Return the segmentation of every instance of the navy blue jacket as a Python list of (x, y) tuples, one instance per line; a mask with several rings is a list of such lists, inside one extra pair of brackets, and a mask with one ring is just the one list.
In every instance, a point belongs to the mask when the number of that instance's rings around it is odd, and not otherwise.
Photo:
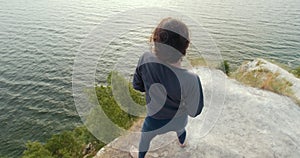
[(142, 92), (146, 92), (147, 111), (147, 115), (154, 118), (159, 119), (170, 119), (174, 117), (179, 117), (184, 115), (188, 115), (194, 117), (200, 114), (202, 110), (204, 105), (203, 94), (202, 88), (199, 76), (184, 69), (175, 67), (165, 63), (159, 60), (154, 54), (150, 52), (145, 52), (140, 58), (134, 75), (133, 82), (133, 88)]

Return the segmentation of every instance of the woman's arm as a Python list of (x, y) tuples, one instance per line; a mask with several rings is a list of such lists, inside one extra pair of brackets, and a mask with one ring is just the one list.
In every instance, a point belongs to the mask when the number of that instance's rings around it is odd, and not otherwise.
[(142, 79), (141, 72), (140, 74), (139, 65), (136, 69), (135, 74), (134, 72), (133, 80), (132, 85), (133, 83), (133, 88), (139, 91), (144, 92), (145, 92), (144, 83)]
[(204, 106), (204, 102), (202, 86), (200, 80), (198, 76), (197, 75), (197, 80), (194, 82), (190, 82), (190, 84), (194, 84), (190, 86), (191, 88), (188, 93), (185, 99), (186, 107), (187, 107), (187, 111), (189, 115), (189, 116), (194, 117), (198, 116), (201, 113)]

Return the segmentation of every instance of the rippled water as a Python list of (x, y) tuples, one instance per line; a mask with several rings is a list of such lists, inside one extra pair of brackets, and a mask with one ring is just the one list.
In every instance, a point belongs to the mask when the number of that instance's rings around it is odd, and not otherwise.
[[(225, 59), (229, 60), (233, 64), (238, 64), (244, 60), (260, 57), (275, 60), (293, 67), (298, 66), (300, 57), (300, 0), (272, 0), (268, 1), (260, 0), (255, 1), (239, 0), (231, 0), (227, 1), (219, 0), (214, 1), (206, 0), (190, 1), (159, 0), (150, 2), (134, 1), (103, 1), (92, 0), (86, 1), (54, 0), (50, 1), (42, 0), (37, 1), (23, 0), (12, 0), (8, 1), (0, 0), (0, 83), (0, 154), (14, 157), (19, 156), (24, 148), (24, 143), (30, 140), (36, 140), (43, 141), (59, 131), (72, 128), (80, 123), (74, 104), (72, 96), (72, 69), (73, 61), (80, 45), (91, 30), (113, 14), (138, 7), (161, 7), (171, 9), (185, 14), (194, 18), (211, 34)], [(103, 81), (114, 60), (133, 44), (127, 41), (146, 41), (151, 30), (151, 26), (144, 26), (141, 22), (141, 30), (135, 33), (134, 40), (126, 39), (122, 42), (111, 42), (110, 46), (112, 54), (100, 59), (97, 81)], [(154, 21), (153, 26), (158, 22)], [(118, 30), (118, 27), (112, 29)]]

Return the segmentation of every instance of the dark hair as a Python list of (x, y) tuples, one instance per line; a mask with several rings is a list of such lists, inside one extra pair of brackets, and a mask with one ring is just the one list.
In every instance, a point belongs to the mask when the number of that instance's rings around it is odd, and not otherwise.
[(154, 44), (154, 50), (157, 57), (163, 61), (171, 63), (174, 63), (178, 61), (182, 56), (186, 55), (186, 49), (188, 48), (189, 44), (189, 34), (187, 26), (182, 22), (176, 19), (170, 18), (171, 17), (163, 19), (162, 20), (155, 29), (151, 37), (150, 41), (155, 43)]

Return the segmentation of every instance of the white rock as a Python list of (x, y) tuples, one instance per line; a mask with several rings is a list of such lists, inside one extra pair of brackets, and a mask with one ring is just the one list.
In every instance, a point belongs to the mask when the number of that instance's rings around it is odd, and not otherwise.
[(291, 87), (294, 93), (294, 96), (300, 100), (300, 79), (295, 77), (295, 76), (284, 69), (274, 64), (263, 59), (258, 58), (256, 59), (240, 66), (240, 69), (243, 69), (243, 71), (247, 71), (262, 70), (268, 70), (275, 74), (276, 73), (280, 74), (279, 75), (278, 78), (283, 78), (291, 83), (292, 83), (292, 87)]
[[(205, 94), (205, 108), (203, 112), (199, 117), (190, 119), (187, 128), (187, 139), (188, 147), (181, 149), (176, 142), (176, 135), (173, 133), (156, 137), (151, 144), (151, 150), (159, 155), (167, 153), (165, 157), (176, 158), (180, 158), (184, 157), (189, 158), (209, 157), (216, 158), (227, 158), (244, 157), (251, 158), (262, 157), (267, 158), (272, 157), (277, 157), (300, 158), (300, 107), (293, 102), (290, 98), (267, 91), (242, 85), (236, 81), (228, 78), (221, 71), (204, 68), (199, 68), (194, 70), (200, 75)], [(124, 136), (112, 144), (122, 144), (119, 146), (126, 146), (130, 147), (132, 144), (136, 145), (139, 143), (136, 134), (135, 137), (131, 136)], [(162, 142), (172, 142), (164, 146), (158, 146)], [(211, 130), (207, 133), (204, 132), (207, 127)], [(213, 128), (208, 127), (213, 124)], [(257, 65), (253, 63), (248, 65)], [(108, 156), (110, 153), (106, 153)]]

